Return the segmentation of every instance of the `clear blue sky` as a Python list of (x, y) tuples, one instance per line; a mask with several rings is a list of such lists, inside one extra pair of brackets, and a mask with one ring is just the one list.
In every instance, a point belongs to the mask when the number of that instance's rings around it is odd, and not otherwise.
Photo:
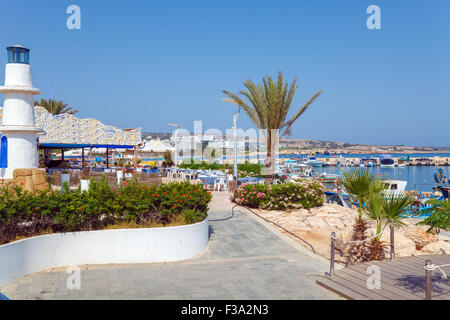
[[(204, 129), (215, 128), (222, 130), (231, 127), (234, 106), (221, 101), (223, 89), (238, 92), (247, 78), (257, 81), (267, 74), (275, 75), (281, 69), (288, 80), (298, 76), (300, 84), (293, 106), (296, 110), (306, 99), (321, 88), (325, 93), (294, 125), (292, 137), (375, 144), (435, 145), (450, 146), (450, 0), (400, 0), (392, 1), (370, 0), (321, 0), (265, 1), (261, 0), (193, 1), (80, 1), (72, 0), (12, 1), (0, 0), (0, 70), (2, 83), (6, 58), (5, 46), (19, 43), (31, 49), (34, 85), (42, 90), (39, 98), (48, 98), (50, 85), (54, 84), (54, 98), (63, 100), (80, 111), (78, 116), (97, 118), (105, 123), (124, 128), (142, 127), (144, 131), (171, 132), (168, 122), (178, 123), (192, 131), (194, 120), (204, 120)], [(80, 5), (82, 13), (82, 30), (66, 29), (66, 7), (72, 4)], [(366, 26), (366, 9), (371, 3), (381, 7), (382, 30), (368, 30)], [(239, 126), (246, 129), (253, 125), (246, 115), (239, 118)]]

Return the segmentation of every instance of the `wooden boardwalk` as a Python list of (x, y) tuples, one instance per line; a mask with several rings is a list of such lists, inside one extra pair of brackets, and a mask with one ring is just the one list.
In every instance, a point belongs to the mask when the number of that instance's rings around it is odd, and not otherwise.
[[(441, 255), (421, 256), (398, 258), (394, 261), (372, 261), (356, 265), (336, 271), (333, 277), (324, 277), (316, 281), (318, 284), (334, 292), (347, 299), (354, 300), (421, 300), (425, 299), (425, 289), (426, 287), (424, 266), (427, 259), (436, 265), (450, 264), (450, 255), (446, 254)], [(432, 300), (450, 300), (450, 266), (441, 268), (447, 273), (448, 279), (444, 280), (440, 271), (435, 269), (432, 274)], [(367, 283), (368, 278), (373, 274), (367, 270), (370, 265), (378, 266), (380, 270), (381, 281), (379, 289), (369, 289)]]

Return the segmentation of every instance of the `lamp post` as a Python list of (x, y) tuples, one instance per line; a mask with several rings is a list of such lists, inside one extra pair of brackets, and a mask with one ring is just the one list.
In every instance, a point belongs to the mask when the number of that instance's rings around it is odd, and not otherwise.
[(222, 99), (222, 100), (229, 103), (239, 106), (239, 108), (237, 112), (233, 114), (233, 120), (234, 140), (234, 176), (237, 180), (238, 176), (237, 163), (237, 121), (240, 111), (240, 107), (234, 100), (225, 98)]

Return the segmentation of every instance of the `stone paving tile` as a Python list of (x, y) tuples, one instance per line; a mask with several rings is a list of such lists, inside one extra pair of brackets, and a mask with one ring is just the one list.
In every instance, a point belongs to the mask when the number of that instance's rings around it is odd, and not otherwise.
[[(12, 299), (59, 299), (63, 300), (100, 299), (120, 300), (125, 299), (152, 299), (156, 300), (177, 299), (311, 299), (338, 299), (336, 295), (316, 285), (314, 279), (328, 270), (328, 264), (305, 255), (247, 214), (237, 211), (232, 219), (221, 221), (210, 221), (211, 229), (210, 241), (207, 250), (200, 256), (183, 262), (128, 265), (81, 266), (81, 290), (68, 290), (66, 283), (68, 274), (62, 269), (28, 275), (2, 288), (2, 292)], [(209, 220), (221, 219), (231, 215), (227, 211), (214, 211), (209, 214)]]

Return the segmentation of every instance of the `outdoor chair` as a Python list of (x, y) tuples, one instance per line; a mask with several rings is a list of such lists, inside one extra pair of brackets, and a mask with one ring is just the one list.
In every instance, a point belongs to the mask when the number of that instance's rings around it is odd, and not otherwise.
[(224, 192), (225, 191), (229, 188), (228, 187), (227, 181), (225, 177), (220, 177), (214, 181), (214, 191), (221, 191), (221, 188)]

